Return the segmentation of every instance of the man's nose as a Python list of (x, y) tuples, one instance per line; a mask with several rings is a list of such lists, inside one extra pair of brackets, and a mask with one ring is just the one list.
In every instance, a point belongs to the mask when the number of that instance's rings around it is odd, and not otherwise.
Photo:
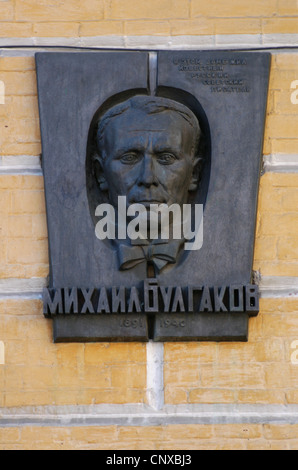
[(151, 155), (145, 155), (143, 159), (142, 164), (140, 168), (140, 172), (137, 183), (140, 186), (146, 186), (144, 187), (149, 188), (152, 186), (158, 186), (158, 180), (156, 176), (156, 174), (154, 160)]

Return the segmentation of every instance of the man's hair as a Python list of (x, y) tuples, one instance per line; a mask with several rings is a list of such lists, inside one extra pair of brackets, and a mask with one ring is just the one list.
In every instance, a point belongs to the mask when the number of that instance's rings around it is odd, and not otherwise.
[(141, 95), (137, 95), (123, 102), (112, 107), (99, 118), (96, 131), (96, 138), (97, 148), (100, 154), (102, 154), (102, 144), (105, 130), (111, 120), (119, 116), (132, 109), (141, 110), (149, 115), (156, 114), (168, 111), (173, 111), (179, 114), (182, 118), (186, 120), (190, 126), (195, 130), (195, 137), (193, 145), (193, 150), (197, 150), (201, 135), (201, 130), (199, 122), (194, 113), (186, 106), (176, 101), (162, 97)]

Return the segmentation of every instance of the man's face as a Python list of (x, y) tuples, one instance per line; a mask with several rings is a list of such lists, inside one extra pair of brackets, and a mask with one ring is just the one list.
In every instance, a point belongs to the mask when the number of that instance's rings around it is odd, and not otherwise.
[(149, 208), (150, 204), (159, 204), (164, 203), (169, 206), (174, 203), (181, 205), (186, 203), (191, 182), (195, 163), (194, 147), (195, 131), (187, 121), (175, 111), (170, 110), (155, 114), (148, 114), (144, 111), (136, 109), (130, 109), (123, 114), (111, 120), (104, 132), (102, 163), (104, 176), (108, 186), (109, 198), (112, 205), (117, 207), (118, 201), (118, 196), (127, 196), (127, 206), (138, 202)]

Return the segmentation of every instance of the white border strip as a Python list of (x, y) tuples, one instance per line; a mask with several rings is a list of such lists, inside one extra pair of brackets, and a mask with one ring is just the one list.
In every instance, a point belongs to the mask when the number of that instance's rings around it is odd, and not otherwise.
[(298, 424), (298, 405), (166, 405), (162, 410), (157, 411), (144, 404), (118, 405), (105, 405), (69, 406), (51, 406), (23, 408), (7, 408), (0, 409), (0, 427), (33, 426), (106, 426), (112, 425), (125, 426), (145, 426), (203, 424), (230, 424), (234, 423), (245, 424), (265, 424), (269, 423), (282, 424)]
[[(43, 288), (48, 286), (48, 280), (45, 278), (35, 278), (27, 279), (10, 278), (6, 279), (0, 279), (0, 298), (18, 298), (21, 300), (29, 295), (33, 298), (41, 298), (43, 289)], [(298, 277), (274, 276), (262, 276), (255, 281), (258, 284), (261, 298), (290, 298), (298, 296)], [(162, 345), (157, 346), (158, 342), (151, 346), (148, 346), (148, 350), (147, 352), (150, 362), (157, 363), (162, 367)], [(156, 395), (156, 383), (160, 384), (160, 390), (163, 390), (163, 385), (159, 378), (152, 376), (151, 384), (152, 383), (153, 396)], [(161, 405), (160, 403), (155, 406), (159, 409)], [(155, 399), (153, 399), (152, 403), (155, 403)]]
[(264, 172), (285, 172), (294, 173), (298, 172), (298, 154), (273, 154), (269, 155), (265, 155), (263, 159), (264, 167), (263, 165)]
[[(0, 156), (0, 174), (13, 173), (23, 173), (25, 174), (29, 172), (42, 174), (41, 160), (41, 156), (25, 155), (12, 155), (10, 156)], [(289, 172), (298, 172), (298, 154), (280, 154), (263, 155), (264, 171)]]
[(261, 297), (264, 298), (289, 298), (298, 297), (298, 277), (271, 276), (265, 276), (261, 278), (259, 282), (258, 281)]
[(228, 34), (224, 35), (189, 35), (167, 36), (140, 35), (136, 36), (115, 35), (72, 38), (55, 37), (9, 38), (0, 38), (0, 47), (12, 46), (16, 48), (25, 46), (38, 48), (39, 47), (72, 47), (79, 48), (83, 47), (94, 48), (116, 48), (127, 49), (131, 48), (150, 49), (211, 49), (268, 48), (298, 47), (298, 34)]
[[(42, 175), (43, 173), (41, 163), (41, 157), (39, 156), (21, 155), (23, 156), (0, 156), (0, 175), (8, 175), (12, 174), (19, 175)], [(272, 154), (263, 156), (263, 172), (275, 172), (294, 173), (298, 172), (298, 154)]]
[(157, 410), (161, 410), (164, 405), (164, 344), (151, 341), (147, 343), (147, 399), (148, 403), (153, 409)]
[(23, 156), (0, 156), (0, 175), (42, 175), (41, 160), (40, 156), (21, 155)]
[(0, 300), (4, 298), (18, 299), (37, 298), (41, 298), (42, 296), (43, 287), (47, 287), (48, 283), (47, 279), (43, 278), (20, 279), (14, 278), (9, 278), (7, 279), (0, 279)]

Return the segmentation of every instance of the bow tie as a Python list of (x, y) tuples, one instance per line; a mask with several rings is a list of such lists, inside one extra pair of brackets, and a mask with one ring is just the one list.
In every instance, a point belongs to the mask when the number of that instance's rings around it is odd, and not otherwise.
[(132, 246), (128, 245), (120, 245), (118, 249), (118, 259), (119, 257), (120, 270), (128, 270), (133, 268), (142, 263), (151, 261), (159, 272), (169, 263), (175, 264), (181, 244), (181, 240), (174, 240), (170, 242), (159, 240), (155, 240), (151, 241), (139, 239), (132, 241)]

